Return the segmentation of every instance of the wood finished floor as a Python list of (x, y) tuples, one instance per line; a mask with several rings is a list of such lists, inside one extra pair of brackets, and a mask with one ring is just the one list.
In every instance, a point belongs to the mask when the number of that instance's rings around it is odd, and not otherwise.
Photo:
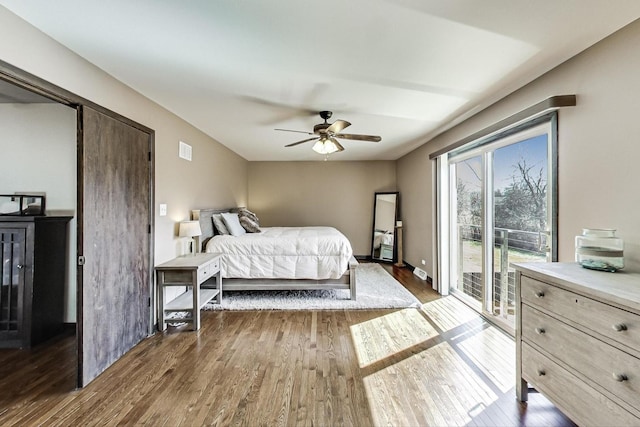
[(74, 336), (31, 350), (0, 350), (0, 425), (55, 425), (74, 426), (133, 425), (173, 426), (184, 425), (286, 425), (331, 426), (345, 425), (448, 426), (574, 426), (541, 395), (531, 392), (529, 404), (518, 404), (513, 391), (515, 350), (514, 341), (452, 297), (440, 297), (405, 269), (386, 268), (424, 303), (422, 308), (405, 310), (204, 312), (199, 333), (176, 328), (144, 340), (86, 388), (74, 391), (75, 361)]

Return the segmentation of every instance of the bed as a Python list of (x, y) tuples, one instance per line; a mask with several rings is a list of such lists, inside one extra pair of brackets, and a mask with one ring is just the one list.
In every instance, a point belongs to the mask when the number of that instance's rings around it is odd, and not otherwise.
[(201, 251), (221, 253), (221, 267), (225, 290), (277, 290), (346, 289), (350, 291), (350, 298), (356, 300), (356, 275), (358, 263), (352, 253), (351, 245), (344, 235), (334, 228), (330, 227), (261, 227), (261, 233), (248, 233), (242, 236), (226, 236), (216, 235), (212, 222), (212, 215), (223, 212), (233, 212), (235, 209), (201, 209), (192, 211), (192, 219), (199, 221), (202, 232), (198, 244)]

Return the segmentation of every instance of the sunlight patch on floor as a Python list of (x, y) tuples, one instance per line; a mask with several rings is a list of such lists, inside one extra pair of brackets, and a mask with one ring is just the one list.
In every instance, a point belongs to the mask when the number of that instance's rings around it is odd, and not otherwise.
[(438, 335), (437, 331), (414, 307), (379, 316), (379, 317), (351, 326), (351, 335), (357, 354), (359, 364), (361, 368), (393, 356)]
[[(377, 425), (387, 424), (400, 425), (465, 425), (471, 421), (473, 415), (490, 405), (499, 398), (464, 361), (448, 343), (443, 342), (368, 375), (363, 379), (372, 414)], [(416, 402), (415, 396), (423, 396), (420, 407), (407, 408), (408, 402)]]
[(429, 317), (443, 332), (448, 331), (464, 324), (470, 321), (475, 320), (480, 318), (479, 314), (454, 297), (448, 296), (423, 304), (422, 309)]
[(495, 328), (489, 327), (470, 336), (457, 344), (457, 346), (503, 393), (512, 388), (515, 376), (515, 344), (514, 340)]

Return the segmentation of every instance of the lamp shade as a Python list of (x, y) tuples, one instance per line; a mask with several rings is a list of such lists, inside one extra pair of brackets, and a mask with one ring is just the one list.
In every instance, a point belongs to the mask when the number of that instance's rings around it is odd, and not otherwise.
[(179, 237), (189, 237), (200, 236), (202, 233), (200, 226), (199, 221), (196, 220), (192, 221), (184, 221), (180, 222), (179, 227)]

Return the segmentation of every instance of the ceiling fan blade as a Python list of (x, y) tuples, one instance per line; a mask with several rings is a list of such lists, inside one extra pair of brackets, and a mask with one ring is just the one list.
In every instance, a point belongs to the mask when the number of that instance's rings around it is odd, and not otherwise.
[(317, 136), (315, 137), (303, 140), (286, 145), (284, 146), (286, 147), (290, 147), (294, 146), (310, 141), (316, 140), (320, 138), (321, 137)]
[(352, 124), (348, 122), (343, 120), (337, 120), (327, 128), (326, 131), (332, 133), (338, 133), (347, 127), (351, 125)]
[(279, 129), (275, 129), (273, 130), (280, 131), (293, 132), (298, 133), (302, 133), (310, 135), (314, 135), (314, 133), (305, 131), (301, 131), (285, 129), (281, 129), (277, 128)]
[(368, 135), (352, 134), (334, 134), (334, 137), (339, 138), (353, 140), (365, 141), (374, 142), (380, 142), (382, 138), (379, 136)]
[(241, 95), (237, 97), (244, 102), (249, 102), (261, 107), (271, 115), (272, 117), (261, 122), (262, 124), (269, 125), (281, 123), (296, 117), (305, 116), (309, 116), (309, 117), (317, 115), (317, 110), (305, 107), (301, 105), (292, 105), (286, 102), (279, 102), (252, 96), (247, 96)]
[(335, 144), (338, 149), (339, 152), (343, 151), (346, 149), (334, 138), (330, 138), (331, 141)]

